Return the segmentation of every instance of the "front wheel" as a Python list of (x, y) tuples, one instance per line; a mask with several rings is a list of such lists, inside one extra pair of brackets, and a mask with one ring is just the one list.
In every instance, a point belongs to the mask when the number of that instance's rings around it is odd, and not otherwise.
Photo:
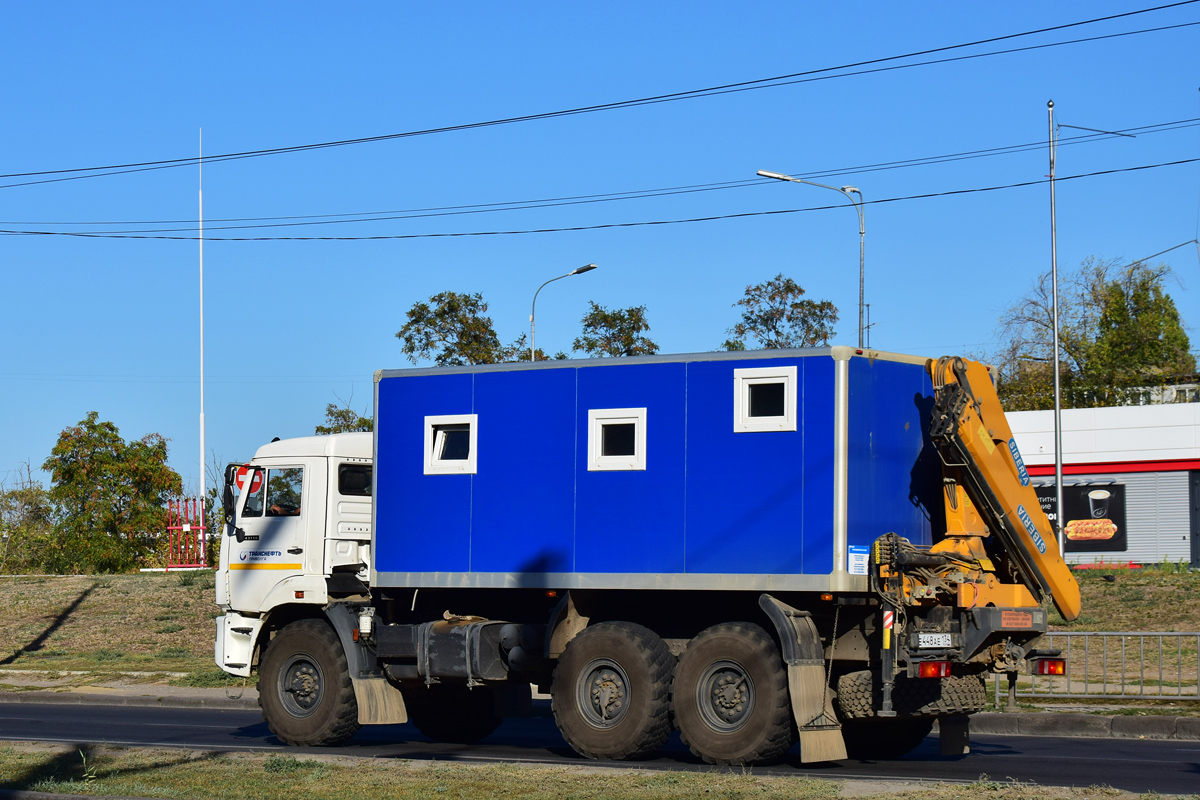
[(350, 738), (358, 729), (358, 709), (345, 655), (336, 633), (324, 621), (309, 619), (291, 623), (278, 632), (270, 642), (260, 665), (259, 702), (270, 730), (283, 742), (293, 745), (314, 746), (337, 744)]

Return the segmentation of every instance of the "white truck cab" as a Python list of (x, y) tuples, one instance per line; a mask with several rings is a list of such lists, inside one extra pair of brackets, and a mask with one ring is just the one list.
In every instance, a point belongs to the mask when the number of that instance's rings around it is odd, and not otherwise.
[(229, 465), (227, 479), (234, 520), (226, 526), (216, 580), (216, 602), (225, 613), (218, 621), (215, 662), (231, 674), (248, 676), (261, 626), (272, 609), (297, 604), (322, 607), (328, 604), (331, 581), (351, 593), (360, 586), (365, 594), (370, 564), (372, 433), (349, 433), (278, 440), (260, 447), (248, 465)]

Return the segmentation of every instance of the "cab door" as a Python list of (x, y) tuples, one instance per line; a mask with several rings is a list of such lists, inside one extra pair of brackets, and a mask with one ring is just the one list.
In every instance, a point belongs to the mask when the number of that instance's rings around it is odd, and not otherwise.
[(309, 508), (311, 492), (307, 485), (311, 480), (304, 465), (283, 463), (256, 467), (246, 478), (248, 484), (242, 494), (237, 524), (243, 534), (229, 538), (230, 599), (234, 610), (255, 611), (260, 609), (266, 597), (279, 582), (291, 576), (303, 574), (305, 565), (306, 523), (314, 510)]

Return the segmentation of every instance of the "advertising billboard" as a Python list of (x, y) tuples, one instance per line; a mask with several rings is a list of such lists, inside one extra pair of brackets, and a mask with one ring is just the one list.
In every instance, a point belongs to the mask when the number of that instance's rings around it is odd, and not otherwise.
[[(1125, 485), (1113, 484), (1063, 485), (1065, 552), (1124, 552), (1127, 548)], [(1041, 507), (1053, 525), (1057, 517), (1055, 486), (1036, 487)]]

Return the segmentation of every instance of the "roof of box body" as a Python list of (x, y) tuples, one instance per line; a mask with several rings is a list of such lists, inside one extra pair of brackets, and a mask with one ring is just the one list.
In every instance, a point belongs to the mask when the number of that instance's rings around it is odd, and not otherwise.
[(725, 351), (610, 358), (552, 360), (535, 362), (509, 362), (497, 364), (381, 370), (375, 372), (375, 382), (383, 378), (408, 377), (437, 374), (477, 373), (607, 366), (620, 366), (634, 364), (736, 360), (755, 360), (825, 356), (838, 360), (847, 360), (853, 357), (859, 357), (924, 365), (929, 359), (925, 357), (844, 346), (831, 347), (763, 350)]
[(255, 454), (255, 459), (285, 456), (336, 456), (352, 458), (372, 458), (373, 436), (369, 431), (359, 433), (345, 433), (321, 436), (298, 437), (271, 442), (260, 447)]
[[(1171, 404), (1062, 410), (1063, 462), (1071, 464), (1160, 461), (1200, 458), (1200, 437), (1196, 434), (1200, 421), (1200, 403), (1171, 403)], [(1010, 412), (1006, 415), (1024, 461), (1030, 466), (1054, 464), (1053, 411)]]

